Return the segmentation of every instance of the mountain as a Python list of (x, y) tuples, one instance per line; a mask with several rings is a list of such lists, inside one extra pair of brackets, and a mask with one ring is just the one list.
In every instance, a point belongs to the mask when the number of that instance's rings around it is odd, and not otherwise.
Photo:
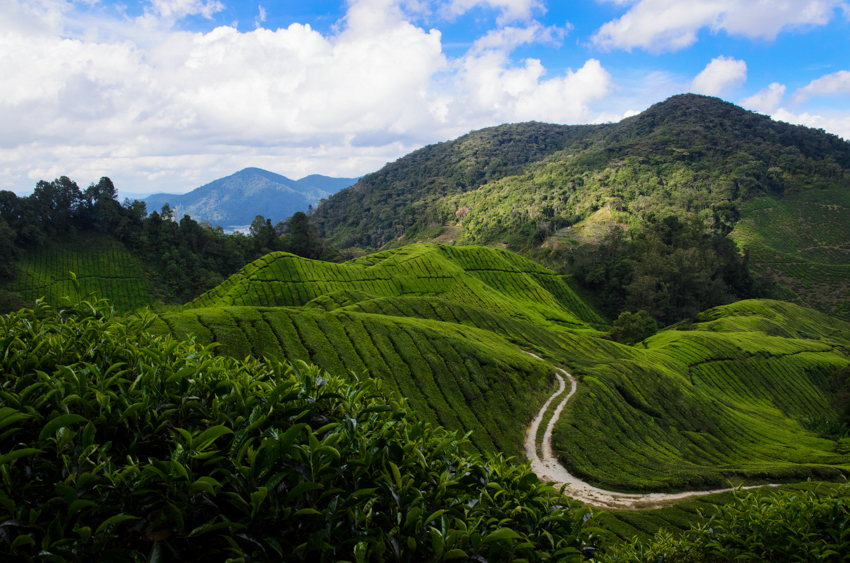
[(733, 239), (755, 273), (777, 282), (776, 296), (850, 319), (850, 301), (845, 280), (850, 278), (850, 215), (850, 143), (823, 131), (775, 121), (715, 98), (688, 94), (673, 97), (619, 123), (594, 126), (565, 126), (528, 123), (489, 128), (414, 152), (327, 199), (311, 217), (321, 233), (339, 246), (377, 247), (431, 239), (440, 235), (464, 244), (506, 244), (526, 254), (547, 258), (550, 265), (567, 264), (569, 256), (584, 246), (596, 246), (616, 227), (639, 234), (649, 222), (676, 215), (683, 224), (697, 218), (708, 232)]
[(309, 205), (316, 206), (323, 199), (354, 183), (357, 179), (328, 177), (319, 175), (311, 175), (296, 181), (258, 168), (247, 168), (232, 175), (212, 182), (185, 194), (155, 194), (143, 199), (149, 211), (157, 211), (167, 202), (174, 210), (176, 219), (188, 214), (198, 222), (208, 221), (214, 225), (237, 226), (250, 224), (257, 214), (276, 222), (292, 215), (298, 211), (307, 211)]

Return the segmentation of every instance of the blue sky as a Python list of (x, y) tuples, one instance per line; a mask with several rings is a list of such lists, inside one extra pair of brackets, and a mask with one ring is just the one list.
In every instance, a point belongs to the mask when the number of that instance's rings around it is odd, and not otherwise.
[(844, 0), (581, 0), (575, 2), (536, 0), (383, 0), (242, 2), (223, 0), (0, 0), (0, 145), (0, 188), (29, 194), (37, 181), (65, 174), (83, 185), (109, 175), (122, 193), (182, 192), (253, 165), (295, 178), (314, 173), (348, 177), (363, 175), (424, 145), (452, 139), (471, 130), (507, 122), (534, 120), (569, 124), (616, 121), (681, 92), (710, 94), (784, 121), (819, 127), (850, 140), (850, 5)]

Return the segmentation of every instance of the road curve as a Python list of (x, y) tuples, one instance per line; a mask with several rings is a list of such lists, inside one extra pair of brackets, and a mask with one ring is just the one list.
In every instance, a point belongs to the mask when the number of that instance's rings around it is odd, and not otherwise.
[[(577, 381), (572, 375), (557, 367), (555, 375), (559, 383), (559, 388), (544, 404), (527, 431), (524, 447), (527, 458), (531, 461), (531, 469), (542, 480), (552, 482), (557, 486), (568, 484), (566, 495), (591, 505), (612, 508), (650, 508), (684, 498), (730, 491), (732, 488), (671, 493), (655, 493), (637, 494), (621, 493), (600, 489), (574, 476), (559, 462), (552, 449), (552, 433), (564, 407), (577, 390)], [(538, 456), (536, 439), (540, 425), (551, 403), (565, 391), (566, 385), (563, 375), (569, 380), (571, 388), (561, 400), (549, 421), (543, 436), (542, 451), (542, 459)], [(744, 490), (758, 487), (743, 487)], [(541, 359), (533, 354), (529, 354), (536, 358)]]

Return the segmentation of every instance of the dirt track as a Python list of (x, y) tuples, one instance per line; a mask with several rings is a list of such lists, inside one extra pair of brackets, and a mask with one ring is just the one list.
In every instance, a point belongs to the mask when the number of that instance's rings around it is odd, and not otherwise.
[[(558, 420), (563, 409), (577, 389), (577, 382), (573, 376), (558, 368), (555, 374), (559, 382), (559, 389), (548, 399), (532, 422), (526, 434), (525, 445), (526, 455), (531, 462), (531, 468), (542, 480), (554, 482), (557, 486), (568, 484), (567, 495), (583, 502), (596, 506), (615, 508), (650, 508), (688, 497), (731, 491), (731, 488), (673, 493), (656, 493), (638, 494), (620, 493), (597, 488), (574, 476), (559, 462), (552, 449), (552, 434), (554, 426)], [(536, 438), (540, 424), (551, 403), (564, 393), (566, 385), (563, 375), (570, 381), (571, 390), (562, 398), (548, 424), (543, 437), (541, 460), (537, 453)], [(746, 489), (758, 487), (742, 487)]]

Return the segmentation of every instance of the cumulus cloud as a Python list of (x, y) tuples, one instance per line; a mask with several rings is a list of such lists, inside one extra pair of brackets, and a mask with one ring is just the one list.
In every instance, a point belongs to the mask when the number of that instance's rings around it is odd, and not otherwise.
[[(12, 9), (0, 11), (0, 75), (11, 78), (0, 83), (0, 189), (32, 187), (36, 180), (67, 174), (84, 184), (106, 174), (130, 192), (185, 190), (247, 166), (258, 166), (293, 175), (315, 173), (355, 177), (428, 143), (452, 138), (469, 130), (505, 122), (531, 119), (577, 123), (594, 119), (593, 104), (613, 90), (613, 79), (597, 60), (588, 60), (582, 67), (550, 76), (538, 59), (513, 62), (509, 52), (525, 42), (557, 41), (566, 32), (532, 22), (486, 35), (461, 58), (450, 60), (443, 53), (439, 30), (424, 30), (408, 21), (400, 3), (393, 0), (354, 0), (335, 31), (323, 35), (308, 25), (294, 24), (284, 29), (241, 32), (232, 27), (220, 27), (205, 33), (163, 30), (166, 22), (143, 40), (132, 37), (114, 38), (96, 32), (76, 35), (63, 31), (64, 6), (33, 10), (21, 1), (6, 0)], [(172, 18), (180, 14), (207, 15), (217, 3), (192, 0), (158, 0), (142, 17)]]
[(619, 4), (631, 5), (626, 14), (605, 24), (593, 34), (592, 42), (603, 49), (626, 49), (641, 48), (652, 52), (677, 51), (696, 43), (699, 30), (707, 28), (713, 33), (724, 31), (733, 35), (772, 40), (782, 31), (803, 27), (824, 25), (830, 21), (839, 6), (846, 7), (844, 0), (784, 0), (780, 2), (764, 0), (613, 0)]
[(800, 102), (804, 101), (811, 96), (841, 94), (850, 94), (850, 71), (843, 70), (835, 73), (828, 74), (811, 82), (806, 86), (798, 90), (795, 94), (795, 101)]
[(846, 115), (832, 116), (824, 116), (807, 112), (796, 114), (789, 111), (784, 108), (781, 108), (775, 112), (771, 116), (774, 120), (816, 128), (819, 128), (835, 134), (850, 142), (850, 114)]
[(741, 86), (746, 80), (747, 74), (747, 66), (745, 62), (731, 57), (720, 56), (712, 60), (694, 79), (691, 86), (691, 91), (695, 93), (716, 96), (730, 89)]
[(787, 89), (786, 86), (779, 83), (771, 83), (768, 87), (761, 90), (752, 96), (745, 98), (740, 102), (743, 107), (760, 112), (760, 113), (769, 114), (775, 110), (781, 103)]

